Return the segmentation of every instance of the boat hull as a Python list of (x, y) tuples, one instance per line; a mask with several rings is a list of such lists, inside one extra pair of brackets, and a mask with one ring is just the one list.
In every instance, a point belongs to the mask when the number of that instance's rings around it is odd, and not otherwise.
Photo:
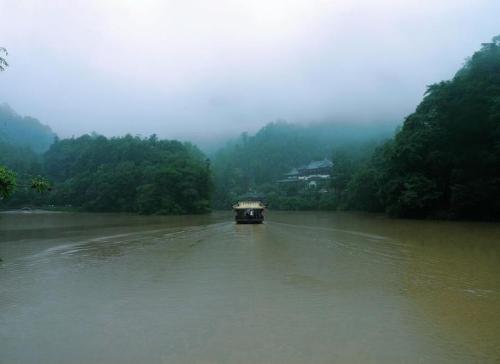
[(236, 223), (239, 224), (262, 224), (264, 219), (251, 219), (239, 218), (235, 218)]

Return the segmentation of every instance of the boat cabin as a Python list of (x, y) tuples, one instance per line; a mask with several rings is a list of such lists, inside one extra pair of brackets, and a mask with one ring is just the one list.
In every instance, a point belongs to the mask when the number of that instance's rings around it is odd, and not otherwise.
[(240, 201), (233, 206), (233, 210), (235, 211), (235, 219), (236, 223), (241, 224), (249, 223), (252, 224), (259, 224), (263, 222), (264, 218), (263, 211), (264, 213), (265, 205), (260, 201)]

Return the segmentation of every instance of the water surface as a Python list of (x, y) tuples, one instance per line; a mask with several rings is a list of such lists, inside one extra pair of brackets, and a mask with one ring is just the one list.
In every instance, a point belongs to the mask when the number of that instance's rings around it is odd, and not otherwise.
[(264, 225), (234, 225), (230, 213), (215, 213), (207, 216), (147, 217), (108, 214), (26, 213), (0, 213), (0, 336), (0, 363), (305, 363), (500, 362), (500, 224), (392, 220), (376, 215), (337, 213), (301, 213), (269, 212)]

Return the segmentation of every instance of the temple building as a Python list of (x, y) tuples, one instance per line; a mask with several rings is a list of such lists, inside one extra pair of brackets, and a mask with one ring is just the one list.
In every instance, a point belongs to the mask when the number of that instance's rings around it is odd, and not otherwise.
[(281, 184), (285, 183), (294, 184), (304, 184), (306, 188), (325, 186), (326, 182), (330, 180), (333, 168), (333, 162), (325, 158), (324, 160), (312, 161), (309, 164), (294, 168), (284, 175), (284, 178), (277, 182)]

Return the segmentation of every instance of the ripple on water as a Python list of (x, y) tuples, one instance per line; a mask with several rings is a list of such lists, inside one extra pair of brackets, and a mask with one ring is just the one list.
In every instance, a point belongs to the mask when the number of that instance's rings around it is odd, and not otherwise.
[[(131, 229), (127, 227), (88, 228), (43, 241), (39, 239), (4, 243), (1, 247), (7, 254), (19, 244), (30, 247), (20, 258), (4, 262), (0, 267), (0, 351), (5, 362), (74, 362), (75, 358), (85, 363), (162, 362), (356, 362), (493, 362), (499, 358), (500, 320), (497, 316), (499, 306), (498, 262), (487, 248), (471, 250), (461, 237), (467, 235), (453, 225), (440, 225), (433, 231), (431, 222), (417, 223), (354, 217), (344, 224), (338, 214), (323, 214), (317, 222), (312, 214), (284, 214), (277, 221), (270, 216), (264, 225), (236, 225), (232, 222), (220, 220), (189, 226), (184, 219)], [(447, 235), (453, 236), (454, 244), (443, 244)]]

